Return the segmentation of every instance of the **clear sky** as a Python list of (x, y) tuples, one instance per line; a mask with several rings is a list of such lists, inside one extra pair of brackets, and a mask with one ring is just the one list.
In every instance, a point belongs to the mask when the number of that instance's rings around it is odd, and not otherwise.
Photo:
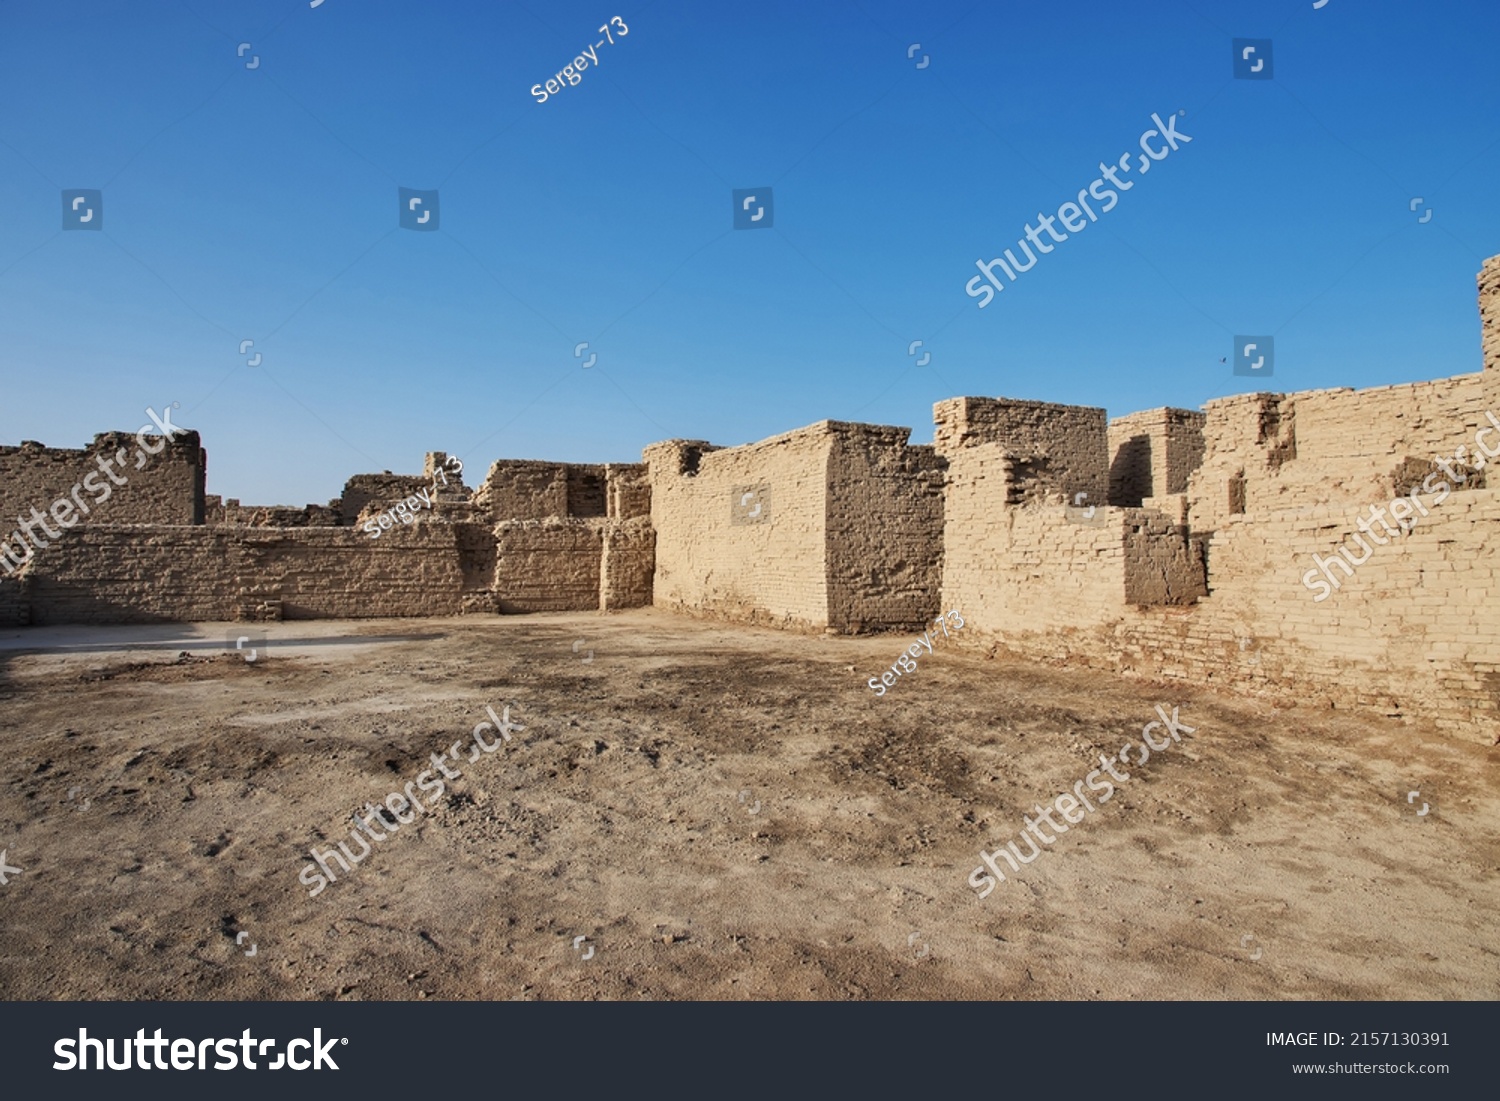
[[(204, 433), (211, 492), (263, 505), (327, 501), (358, 471), (419, 472), (423, 451), (451, 451), (477, 474), (496, 457), (638, 462), (643, 445), (674, 436), (738, 445), (827, 418), (912, 426), (914, 443), (931, 440), (931, 404), (954, 395), (996, 395), (1107, 407), (1110, 416), (1252, 390), (1366, 387), (1480, 370), (1474, 273), (1500, 246), (1500, 5), (1493, 0), (1224, 0), (1046, 3), (617, 0), (620, 8), (562, 0), (78, 0), (0, 0), (0, 443), (82, 447), (97, 431), (140, 428), (145, 407), (180, 402), (174, 420)], [(964, 292), (978, 261), (1000, 256), (1085, 188), (1173, 112), (1184, 141), (1080, 231), (1057, 243), (983, 308)], [(1232, 375), (1234, 338), (1275, 336), (1273, 379)], [(437, 231), (400, 229), (398, 188), (439, 191)], [(1233, 78), (1234, 38), (1271, 39), (1272, 80)], [(65, 188), (102, 190), (101, 230), (63, 230)], [(732, 190), (772, 188), (770, 227), (734, 230)], [(544, 103), (531, 94), (588, 47), (598, 60)]]

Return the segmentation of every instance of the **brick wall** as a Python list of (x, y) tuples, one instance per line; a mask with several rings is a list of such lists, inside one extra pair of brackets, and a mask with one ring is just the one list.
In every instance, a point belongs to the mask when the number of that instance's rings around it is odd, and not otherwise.
[(80, 526), (35, 558), (27, 570), (33, 624), (146, 622), (236, 619), (261, 602), (279, 602), (282, 618), (353, 618), (455, 614), (459, 611), (462, 577), (452, 525), (415, 524), (373, 540), (355, 530), (339, 528), (257, 529), (197, 526)]
[(637, 464), (609, 464), (605, 466), (608, 491), (608, 518), (620, 520), (650, 517), (651, 493), (649, 472), (645, 463)]
[(918, 628), (938, 614), (943, 547), (943, 481), (946, 462), (930, 447), (908, 447), (909, 428), (834, 423), (828, 462), (826, 570), (830, 626), (853, 633), (870, 628)]
[(600, 589), (600, 609), (606, 611), (652, 605), (656, 535), (647, 517), (621, 521), (611, 521), (604, 525)]
[(597, 521), (553, 517), (548, 519), (505, 521), (495, 526), (496, 562), (493, 586), (499, 611), (507, 613), (586, 610), (599, 609), (604, 523)]
[[(165, 524), (203, 523), (206, 457), (197, 432), (189, 431), (166, 443), (160, 436), (146, 436), (146, 444), (163, 448), (153, 457), (141, 451), (133, 434), (118, 432), (100, 433), (86, 449), (48, 448), (35, 441), (25, 441), (18, 447), (0, 447), (0, 537), (12, 530), (15, 517), (29, 517), (33, 508), (46, 515), (58, 499), (71, 501), (74, 486), (81, 488), (78, 497), (89, 510), (86, 517), (74, 502), (62, 515), (70, 520), (78, 513), (78, 524), (160, 523)], [(100, 459), (108, 459), (115, 477), (126, 484), (117, 484), (100, 470)], [(95, 491), (82, 484), (89, 477)], [(56, 528), (58, 522), (49, 518), (48, 524)]]
[(1110, 458), (1109, 504), (1128, 507), (1140, 507), (1145, 498), (1182, 493), (1186, 490), (1189, 476), (1202, 462), (1205, 446), (1203, 431), (1206, 418), (1203, 413), (1171, 408), (1159, 408), (1129, 415), (1110, 421), (1108, 429), (1108, 451)]
[(1072, 501), (1079, 492), (1087, 493), (1086, 502), (1102, 503), (1108, 500), (1109, 476), (1108, 431), (1104, 409), (997, 398), (964, 397), (945, 400), (934, 405), (935, 434), (934, 444), (939, 454), (949, 456), (964, 448), (983, 443), (999, 443), (1018, 460), (1020, 475), (1013, 480), (1015, 489), (1025, 501)]
[(1481, 345), (1484, 370), (1494, 376), (1490, 380), (1491, 396), (1500, 396), (1500, 256), (1494, 256), (1485, 261), (1477, 277), (1481, 328)]
[[(827, 421), (752, 444), (717, 450), (699, 441), (669, 441), (646, 448), (644, 456), (650, 471), (652, 524), (657, 533), (654, 604), (687, 612), (712, 613), (739, 620), (821, 628), (829, 625), (826, 565), (829, 457), (833, 433)], [(756, 519), (747, 515), (759, 504), (761, 511)], [(739, 503), (746, 493), (754, 494), (745, 504)]]

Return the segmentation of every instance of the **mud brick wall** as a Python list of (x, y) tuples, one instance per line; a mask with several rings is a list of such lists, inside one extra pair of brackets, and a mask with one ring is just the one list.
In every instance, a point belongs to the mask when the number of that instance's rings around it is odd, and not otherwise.
[(1087, 493), (1086, 502), (1102, 504), (1108, 500), (1109, 478), (1108, 428), (1104, 409), (997, 398), (964, 397), (945, 400), (934, 405), (935, 434), (934, 447), (944, 457), (976, 444), (999, 443), (1019, 460), (1028, 475), (1015, 481), (1026, 501), (1072, 501), (1078, 492)]
[(574, 518), (604, 518), (607, 514), (607, 482), (605, 468), (600, 465), (585, 465), (569, 464), (566, 469), (566, 483), (567, 487), (566, 510), (562, 515)]
[(1191, 604), (1208, 595), (1204, 540), (1192, 538), (1187, 527), (1163, 513), (1148, 509), (1125, 510), (1123, 543), (1125, 566), (1123, 600), (1132, 605), (1180, 605)]
[(15, 577), (0, 577), (0, 627), (11, 627), (30, 625), (30, 611), (29, 582), (19, 575)]
[(1062, 505), (1019, 506), (1006, 503), (1013, 496), (1011, 457), (1002, 443), (990, 443), (958, 449), (948, 459), (941, 608), (960, 610), (968, 629), (1004, 638), (1014, 631), (1055, 631), (1094, 626), (1125, 607), (1125, 558), (1122, 510), (1099, 507), (1103, 522), (1095, 526), (1070, 522)]
[(605, 466), (608, 491), (608, 518), (618, 520), (650, 518), (651, 490), (649, 472), (645, 463), (637, 464), (609, 464)]
[(391, 508), (397, 503), (425, 489), (430, 490), (433, 481), (423, 475), (394, 475), (388, 472), (380, 474), (362, 474), (353, 476), (346, 482), (339, 504), (339, 512), (343, 523), (355, 526), (370, 516), (363, 515), (369, 510), (370, 515), (377, 515)]
[[(35, 441), (25, 441), (18, 447), (0, 447), (0, 537), (14, 530), (15, 517), (29, 517), (33, 508), (45, 514), (59, 498), (69, 498), (74, 487), (91, 473), (97, 476), (96, 485), (111, 485), (112, 493), (100, 503), (86, 486), (78, 494), (90, 511), (78, 524), (129, 524), (134, 523), (201, 524), (204, 520), (206, 459), (197, 431), (189, 431), (164, 444), (161, 436), (146, 435), (148, 444), (163, 447), (155, 456), (143, 455), (133, 433), (117, 432), (100, 433), (86, 449), (49, 448)], [(125, 479), (126, 485), (115, 485), (96, 465), (100, 456), (110, 460), (116, 477)], [(125, 451), (125, 462), (118, 462), (118, 451)]]
[[(657, 533), (654, 604), (695, 614), (710, 613), (742, 621), (822, 628), (830, 624), (826, 565), (829, 455), (832, 444), (832, 422), (824, 422), (742, 447), (716, 449), (697, 441), (670, 441), (645, 448), (644, 457), (650, 470), (652, 523)], [(755, 491), (750, 508), (761, 504), (761, 516), (751, 520), (739, 506), (740, 495)]]
[(1342, 587), (1320, 603), (1301, 582), (1316, 554), (1326, 559), (1354, 531), (1362, 508), (1328, 506), (1238, 517), (1215, 534), (1209, 553), (1214, 572), (1214, 594), (1183, 609), (1128, 608), (1093, 629), (1066, 634), (1028, 629), (994, 636), (1014, 655), (1207, 685), (1314, 705), (1380, 713), (1484, 744), (1500, 742), (1500, 617), (1494, 613), (1500, 592), (1500, 553), (1485, 533), (1500, 526), (1500, 490), (1455, 491), (1439, 505), (1425, 498), (1431, 513), (1404, 539), (1376, 548), (1349, 580), (1334, 566)]
[(603, 547), (603, 523), (596, 521), (552, 517), (544, 520), (508, 520), (495, 526), (496, 562), (493, 589), (498, 610), (506, 613), (593, 610), (600, 608), (600, 584)]
[(1489, 378), (1489, 400), (1493, 403), (1500, 395), (1500, 256), (1494, 256), (1485, 261), (1477, 277), (1481, 328), (1481, 345), (1484, 370), (1493, 377)]
[(1108, 450), (1110, 457), (1109, 504), (1139, 508), (1145, 498), (1181, 493), (1186, 490), (1189, 476), (1202, 463), (1205, 447), (1203, 429), (1206, 418), (1203, 413), (1165, 407), (1133, 414), (1111, 421), (1108, 428)]
[(452, 526), (427, 524), (389, 532), (375, 545), (363, 534), (347, 529), (319, 528), (283, 529), (161, 526), (79, 526), (36, 557), (27, 571), (33, 624), (150, 622), (236, 619), (244, 609), (265, 601), (279, 602), (282, 618), (352, 618), (456, 614), (460, 607), (461, 574)]
[(608, 522), (603, 527), (603, 546), (600, 587), (600, 611), (651, 606), (652, 601), (656, 535), (647, 518), (635, 518), (630, 520)]
[(868, 628), (918, 628), (938, 614), (942, 567), (944, 474), (947, 463), (930, 447), (909, 447), (909, 428), (834, 423), (828, 460), (827, 531), (828, 625), (840, 630), (858, 632)]
[(1251, 511), (1339, 502), (1383, 503), (1402, 492), (1403, 471), (1430, 469), (1432, 457), (1449, 458), (1463, 445), (1472, 456), (1475, 431), (1488, 424), (1485, 376), (1476, 373), (1440, 380), (1361, 390), (1343, 388), (1291, 394), (1250, 394), (1208, 403), (1204, 462), (1190, 480), (1188, 494), (1194, 530), (1209, 531), (1222, 524), (1236, 506)]
[(222, 503), (217, 497), (209, 496), (206, 503), (204, 523), (211, 526), (272, 527), (280, 528), (299, 527), (336, 527), (341, 525), (341, 504), (337, 500), (326, 506), (309, 504), (300, 508), (285, 506), (242, 506), (236, 498)]
[(525, 460), (497, 460), (490, 468), (484, 480), (474, 493), (474, 503), (487, 511), (494, 522), (568, 516), (568, 491), (567, 464)]

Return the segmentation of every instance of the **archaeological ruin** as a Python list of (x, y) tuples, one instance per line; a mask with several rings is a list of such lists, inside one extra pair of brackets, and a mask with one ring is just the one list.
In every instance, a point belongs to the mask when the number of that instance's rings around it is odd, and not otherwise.
[[(421, 475), (355, 475), (328, 505), (253, 508), (205, 494), (206, 453), (194, 431), (173, 440), (91, 510), (55, 510), (34, 547), (11, 538), (0, 561), (0, 625), (503, 614), (648, 606), (792, 629), (846, 633), (913, 629), (951, 607), (963, 611), (968, 637), (998, 653), (1393, 716), (1489, 744), (1500, 741), (1500, 564), (1495, 543), (1500, 497), (1487, 483), (1486, 457), (1500, 453), (1500, 256), (1479, 272), (1483, 370), (1472, 375), (1371, 389), (1246, 394), (1209, 402), (1201, 412), (1161, 408), (1108, 420), (1103, 409), (984, 397), (950, 398), (934, 406), (934, 444), (910, 446), (908, 428), (826, 421), (741, 447), (678, 439), (648, 445), (639, 465), (497, 460), (476, 487), (438, 477), (448, 456), (430, 452)], [(72, 495), (103, 457), (134, 449), (136, 437), (115, 431), (76, 451), (28, 442), (0, 449), (0, 514), (20, 520)], [(423, 489), (431, 502), (373, 539), (364, 526)]]

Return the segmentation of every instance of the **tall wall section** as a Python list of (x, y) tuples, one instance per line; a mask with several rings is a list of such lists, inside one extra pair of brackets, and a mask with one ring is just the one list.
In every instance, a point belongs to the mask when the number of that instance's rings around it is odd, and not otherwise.
[(826, 563), (830, 627), (856, 633), (869, 628), (917, 628), (937, 616), (941, 581), (945, 462), (931, 446), (909, 447), (909, 428), (828, 422), (831, 431), (827, 480)]
[(1140, 507), (1146, 499), (1185, 493), (1189, 476), (1201, 464), (1204, 453), (1203, 429), (1206, 414), (1181, 409), (1159, 408), (1128, 415), (1111, 421), (1108, 428), (1109, 480), (1109, 504), (1128, 507)]
[(752, 444), (722, 450), (700, 441), (673, 440), (649, 446), (643, 453), (651, 478), (651, 520), (656, 533), (654, 604), (686, 612), (805, 628), (829, 627), (828, 579), (826, 570), (828, 467), (836, 429), (827, 421)]

